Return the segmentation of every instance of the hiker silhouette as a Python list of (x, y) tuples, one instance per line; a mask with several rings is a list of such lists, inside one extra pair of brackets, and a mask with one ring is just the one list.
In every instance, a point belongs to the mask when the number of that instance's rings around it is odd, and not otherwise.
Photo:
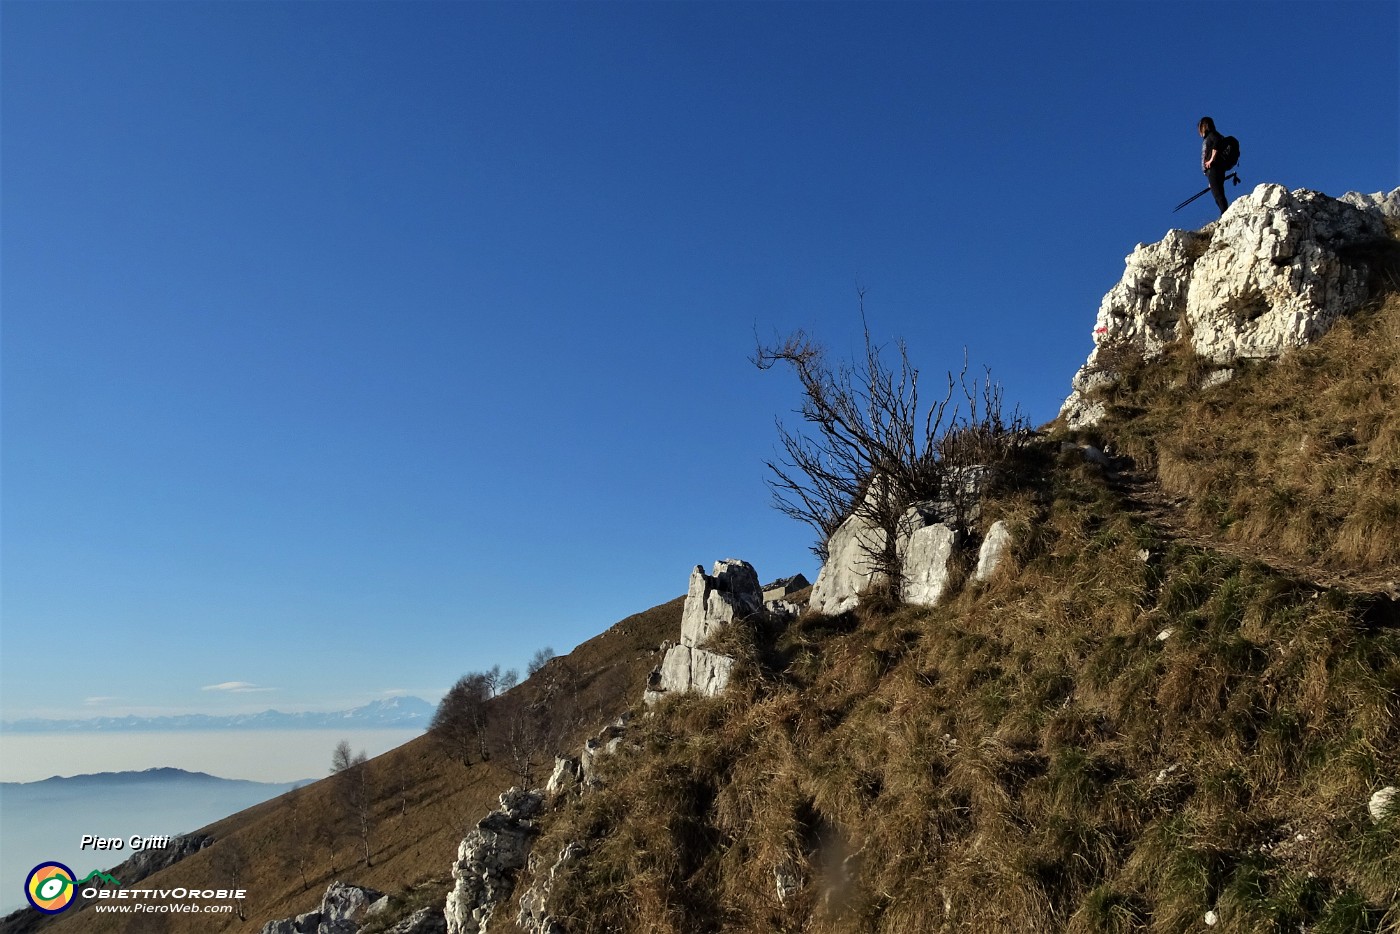
[[(1233, 167), (1237, 158), (1237, 144), (1233, 147), (1227, 146), (1227, 140), (1233, 139), (1222, 136), (1216, 129), (1213, 119), (1208, 116), (1203, 116), (1198, 123), (1198, 134), (1203, 138), (1202, 155), (1202, 170), (1207, 176), (1210, 190), (1222, 216), (1228, 206), (1224, 183), (1229, 169)], [(1236, 153), (1232, 158), (1231, 147)]]

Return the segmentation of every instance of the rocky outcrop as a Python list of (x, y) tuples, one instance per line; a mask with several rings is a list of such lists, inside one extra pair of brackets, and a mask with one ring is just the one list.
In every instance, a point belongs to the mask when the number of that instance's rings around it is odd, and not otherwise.
[(818, 574), (809, 601), (809, 608), (821, 614), (836, 615), (854, 609), (859, 603), (860, 595), (883, 583), (883, 576), (872, 556), (883, 550), (886, 539), (885, 531), (859, 511), (846, 518), (827, 541), (827, 559)]
[(547, 873), (542, 872), (535, 855), (531, 855), (529, 870), (534, 881), (521, 896), (516, 924), (528, 934), (565, 934), (565, 930), (559, 921), (550, 914), (548, 904), (557, 875), (584, 852), (583, 846), (575, 842), (569, 842), (559, 853)]
[(262, 928), (260, 934), (357, 934), (367, 916), (372, 913), (376, 904), (382, 905), (383, 893), (367, 888), (335, 881), (325, 890), (319, 909), (295, 917), (269, 922)]
[[(597, 736), (587, 740), (580, 758), (558, 757), (546, 793), (551, 797), (573, 793), (584, 794), (603, 785), (604, 781), (599, 768), (601, 757), (614, 755), (622, 748), (631, 714), (625, 713), (600, 730)], [(572, 841), (563, 848), (548, 873), (544, 873), (535, 853), (529, 856), (528, 869), (532, 882), (520, 897), (517, 925), (529, 934), (564, 934), (563, 928), (550, 914), (547, 906), (556, 876), (569, 863), (585, 850), (581, 844)]]
[(762, 599), (765, 605), (778, 601), (782, 601), (801, 590), (805, 589), (811, 585), (804, 575), (798, 574), (791, 577), (781, 579), (766, 585), (762, 589)]
[(124, 885), (131, 886), (151, 875), (166, 868), (211, 845), (215, 842), (211, 835), (189, 834), (170, 838), (167, 847), (139, 851), (113, 870), (112, 874), (123, 881)]
[(572, 791), (578, 788), (582, 781), (582, 774), (579, 760), (572, 757), (556, 757), (553, 771), (546, 785), (545, 791), (547, 796), (552, 797)]
[(1174, 341), (1185, 340), (1197, 354), (1223, 367), (1241, 359), (1274, 357), (1322, 337), (1340, 317), (1353, 311), (1369, 294), (1365, 264), (1348, 261), (1347, 252), (1388, 237), (1382, 216), (1400, 209), (1400, 188), (1386, 195), (1350, 196), (1347, 202), (1307, 190), (1289, 191), (1280, 185), (1265, 184), (1231, 204), (1221, 219), (1196, 232), (1172, 230), (1158, 243), (1138, 246), (1126, 259), (1125, 275), (1102, 300), (1093, 334), (1095, 348), (1072, 382), (1073, 391), (1059, 413), (1070, 427), (1089, 427), (1102, 418), (1104, 410), (1090, 397), (1095, 389), (1113, 381), (1125, 355), (1152, 360)]
[(651, 674), (643, 699), (649, 706), (671, 693), (695, 692), (708, 696), (718, 695), (728, 685), (734, 659), (702, 647), (727, 625), (761, 612), (763, 605), (763, 594), (754, 568), (746, 562), (736, 559), (725, 559), (714, 563), (712, 574), (706, 574), (700, 565), (693, 569), (682, 614), (680, 641), (679, 645), (663, 645), (663, 661)]
[[(932, 606), (941, 600), (953, 578), (956, 558), (981, 514), (981, 498), (993, 483), (994, 471), (988, 466), (974, 465), (949, 469), (943, 479), (942, 497), (910, 504), (897, 523), (895, 549), (902, 571), (898, 597), (911, 605)], [(866, 514), (866, 510), (858, 509), (839, 526), (827, 542), (827, 559), (813, 585), (807, 606), (817, 612), (832, 616), (856, 608), (865, 592), (888, 585), (873, 556), (884, 551), (887, 533)]]
[(662, 662), (648, 686), (648, 692), (659, 696), (643, 698), (649, 703), (654, 703), (668, 692), (693, 692), (708, 696), (716, 696), (728, 685), (733, 666), (734, 658), (714, 652), (682, 645), (666, 645)]
[(452, 870), (454, 888), (448, 895), (445, 910), (448, 934), (484, 934), (495, 910), (511, 893), (515, 874), (524, 867), (537, 830), (531, 818), (539, 811), (544, 797), (540, 793), (513, 788), (499, 796), (500, 808), (489, 813), (461, 843)]
[(1383, 192), (1368, 194), (1357, 192), (1347, 192), (1338, 200), (1356, 207), (1382, 218), (1400, 218), (1400, 188), (1387, 192)]
[(942, 522), (935, 522), (912, 529), (906, 538), (902, 536), (898, 544), (904, 570), (901, 596), (906, 603), (922, 606), (933, 606), (941, 599), (949, 584), (952, 574), (954, 557), (963, 540), (961, 531)]
[(711, 575), (705, 574), (702, 567), (697, 565), (691, 573), (687, 596), (683, 609), (681, 627), (681, 645), (694, 648), (702, 646), (718, 631), (732, 622), (757, 612), (764, 601), (756, 570), (747, 562), (736, 559), (724, 559), (714, 563)]
[[(953, 517), (976, 512), (966, 504), (956, 507), (947, 502), (924, 502), (910, 506), (901, 519), (897, 531), (896, 550), (903, 572), (898, 596), (910, 605), (933, 606), (943, 598), (953, 577), (957, 555), (968, 537), (962, 524)], [(877, 568), (872, 555), (884, 549), (885, 532), (859, 513), (848, 518), (828, 540), (828, 559), (820, 571), (809, 601), (810, 609), (830, 616), (856, 608), (865, 592), (885, 584), (884, 575)]]
[(977, 566), (973, 576), (974, 581), (982, 582), (991, 578), (1010, 549), (1012, 542), (1011, 529), (1005, 521), (997, 520), (989, 528), (980, 548)]
[(383, 893), (367, 888), (334, 881), (324, 893), (320, 908), (321, 919), (316, 934), (356, 934), (364, 918), (372, 906), (383, 897)]
[(447, 929), (445, 916), (441, 909), (431, 908), (422, 908), (385, 931), (385, 934), (446, 934)]
[(579, 760), (579, 771), (581, 786), (586, 789), (599, 787), (604, 783), (599, 766), (602, 758), (616, 753), (623, 745), (627, 724), (630, 719), (630, 713), (625, 713), (599, 731), (596, 736), (586, 741)]

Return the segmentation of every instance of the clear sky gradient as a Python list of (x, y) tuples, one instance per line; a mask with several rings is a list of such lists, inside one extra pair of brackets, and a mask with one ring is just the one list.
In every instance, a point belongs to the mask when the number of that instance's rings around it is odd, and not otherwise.
[(750, 560), (765, 580), (815, 568), (807, 530), (770, 509), (762, 460), (775, 452), (774, 421), (800, 402), (791, 376), (752, 367), (753, 341), (801, 327), (844, 357), (858, 349), (857, 286), (878, 339), (904, 337), (929, 380), (969, 359), (991, 371), (1036, 424), (1052, 419), (1089, 347), (1095, 311), (1134, 245), (1214, 218), (1208, 196), (1173, 216), (1174, 204), (1203, 187), (1195, 122), (1206, 113), (1243, 142), (1240, 195), (1265, 181), (1329, 192), (1390, 190), (1400, 182), (1400, 3), (1373, 3), (44, 3), (6, 1), (0, 9), (3, 253), (3, 615), (0, 710), (5, 718), (347, 708), (398, 691), (435, 699), (467, 669), (520, 666), (543, 644), (565, 651), (624, 616), (683, 593), (690, 567), (732, 555)]

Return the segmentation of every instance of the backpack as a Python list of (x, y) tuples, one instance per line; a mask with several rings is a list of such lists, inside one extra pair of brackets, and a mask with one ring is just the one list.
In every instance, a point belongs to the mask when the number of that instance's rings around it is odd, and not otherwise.
[(1240, 157), (1240, 143), (1234, 136), (1225, 136), (1222, 140), (1218, 159), (1222, 161), (1222, 171), (1228, 171), (1236, 166)]

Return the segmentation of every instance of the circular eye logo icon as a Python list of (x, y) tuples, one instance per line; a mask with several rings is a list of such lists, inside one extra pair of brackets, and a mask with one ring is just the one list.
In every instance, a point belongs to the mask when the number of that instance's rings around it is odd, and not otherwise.
[(25, 883), (25, 893), (30, 905), (39, 911), (48, 914), (56, 914), (65, 910), (74, 899), (76, 890), (74, 873), (68, 866), (56, 862), (46, 862), (35, 867), (29, 874)]

